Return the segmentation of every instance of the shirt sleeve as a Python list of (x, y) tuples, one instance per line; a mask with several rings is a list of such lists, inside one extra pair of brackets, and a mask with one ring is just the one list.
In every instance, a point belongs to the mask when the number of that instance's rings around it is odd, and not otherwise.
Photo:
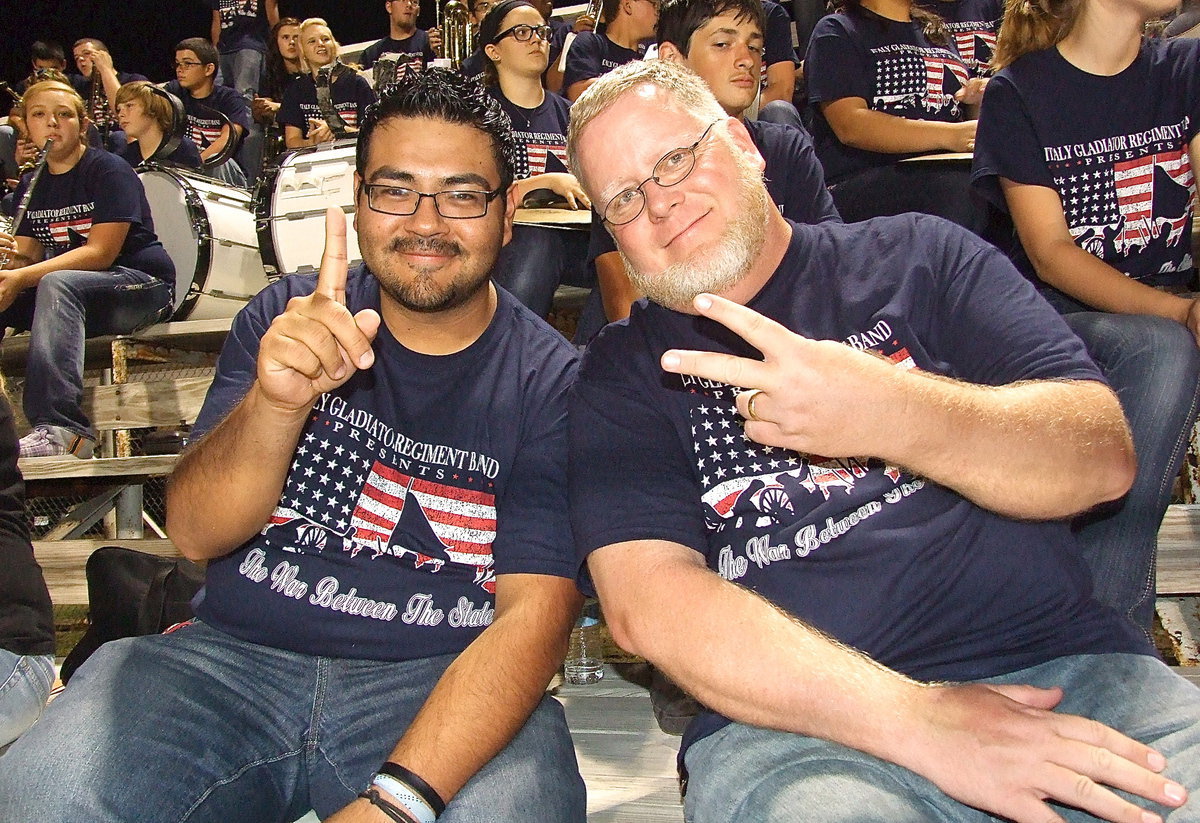
[(600, 36), (592, 32), (585, 32), (579, 34), (572, 42), (567, 54), (562, 87), (565, 93), (575, 83), (601, 76), (604, 72), (601, 65)]
[(363, 69), (370, 69), (379, 58), (382, 51), (382, 40), (369, 46), (360, 54), (358, 62)]
[(95, 203), (92, 218), (92, 224), (141, 222), (142, 217), (141, 204), (144, 197), (144, 188), (138, 175), (128, 163), (106, 153), (99, 156), (104, 162), (98, 162), (91, 168), (87, 182), (87, 191)]
[(791, 39), (791, 21), (785, 9), (779, 3), (772, 3), (767, 8), (764, 59), (764, 65), (769, 67), (782, 62), (787, 62), (795, 66), (797, 62)]
[[(784, 137), (782, 141), (786, 161), (779, 164), (778, 170), (768, 167), (767, 175), (782, 174), (786, 179), (781, 181), (790, 195), (784, 198), (785, 217), (796, 221), (814, 224), (828, 221), (843, 222), (825, 182), (823, 168), (818, 159), (810, 136), (802, 129), (784, 126)], [(786, 212), (794, 210), (795, 216)]]
[(989, 81), (980, 111), (971, 179), (974, 186), (994, 205), (1007, 212), (1007, 206), (999, 184), (1001, 177), (1020, 183), (1054, 188), (1054, 180), (1046, 163), (1033, 120), (1011, 76), (1005, 70)]
[(874, 75), (873, 65), (866, 51), (853, 37), (836, 15), (829, 15), (817, 23), (804, 61), (810, 101), (829, 103), (847, 97), (859, 97), (870, 103), (873, 97)]

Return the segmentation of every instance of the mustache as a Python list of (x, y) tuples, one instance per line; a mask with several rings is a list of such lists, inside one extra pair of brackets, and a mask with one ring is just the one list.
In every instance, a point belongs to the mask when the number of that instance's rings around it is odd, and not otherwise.
[(400, 237), (391, 242), (391, 251), (398, 253), (407, 253), (424, 254), (431, 253), (439, 255), (462, 255), (462, 247), (456, 242), (438, 238)]

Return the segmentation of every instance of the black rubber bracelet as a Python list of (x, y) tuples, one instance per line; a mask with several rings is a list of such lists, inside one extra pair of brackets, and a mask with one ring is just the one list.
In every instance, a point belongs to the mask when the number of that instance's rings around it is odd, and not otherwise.
[(403, 809), (394, 805), (384, 798), (375, 788), (371, 787), (358, 795), (359, 798), (365, 799), (385, 813), (394, 823), (420, 823)]
[(403, 782), (411, 788), (426, 801), (433, 810), (436, 816), (440, 816), (445, 810), (445, 802), (437, 792), (417, 774), (398, 764), (390, 761), (385, 761), (377, 771), (381, 774), (386, 774)]

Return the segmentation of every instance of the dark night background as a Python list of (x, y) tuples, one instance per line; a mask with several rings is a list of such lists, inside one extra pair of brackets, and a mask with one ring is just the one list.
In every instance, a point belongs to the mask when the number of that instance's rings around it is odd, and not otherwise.
[[(184, 37), (210, 35), (211, 7), (205, 0), (11, 0), (0, 0), (0, 79), (13, 83), (29, 75), (29, 45), (36, 40), (46, 39), (59, 41), (66, 51), (69, 71), (75, 70), (71, 55), (71, 44), (82, 36), (98, 37), (111, 49), (117, 70), (142, 73), (157, 82), (172, 79), (173, 45)], [(387, 35), (388, 24), (384, 0), (279, 0), (280, 15), (298, 17), (323, 16), (330, 24), (336, 38), (343, 44), (379, 39)], [(425, 0), (421, 10), (421, 27), (432, 25), (434, 10), (431, 0)]]

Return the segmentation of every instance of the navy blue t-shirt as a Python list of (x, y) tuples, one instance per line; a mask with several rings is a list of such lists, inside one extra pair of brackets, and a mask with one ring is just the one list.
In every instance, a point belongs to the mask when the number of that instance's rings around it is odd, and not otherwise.
[[(1073, 67), (1054, 48), (1025, 55), (997, 74), (988, 84), (976, 138), (973, 181), (998, 207), (1006, 208), (998, 178), (1051, 188), (1060, 195), (1068, 227), (1076, 244), (1125, 274), (1150, 285), (1187, 284), (1194, 268), (1191, 247), (1195, 182), (1187, 147), (1200, 125), (1200, 40), (1146, 40), (1133, 64), (1115, 76), (1100, 77)], [(1018, 255), (1019, 266), (1031, 277), (1035, 272), (1024, 253)]]
[(220, 36), (218, 46), (220, 52), (226, 54), (247, 49), (265, 53), (270, 29), (265, 7), (259, 0), (210, 0), (210, 7), (220, 15)]
[(203, 98), (196, 98), (175, 80), (166, 83), (166, 90), (180, 98), (188, 118), (187, 137), (202, 151), (219, 139), (223, 122), (216, 112), (222, 113), (234, 124), (248, 130), (251, 124), (250, 108), (245, 97), (235, 89), (222, 85), (214, 86), (210, 95)]
[(599, 77), (627, 63), (642, 59), (642, 54), (638, 51), (627, 49), (615, 43), (604, 35), (593, 32), (581, 32), (573, 40), (567, 53), (562, 87), (565, 94), (575, 83)]
[[(922, 680), (970, 680), (1010, 672), (1064, 655), (1111, 652), (1153, 653), (1135, 626), (1090, 598), (1090, 576), (1068, 522), (1019, 522), (986, 511), (946, 488), (870, 456), (830, 460), (748, 441), (733, 399), (740, 390), (715, 381), (664, 373), (658, 359), (669, 348), (717, 351), (758, 359), (758, 352), (716, 322), (667, 310), (642, 300), (627, 320), (608, 325), (588, 349), (570, 399), (570, 464), (572, 523), (581, 567), (592, 550), (634, 540), (665, 540), (694, 549), (722, 577), (753, 590), (788, 612), (895, 670)], [(997, 250), (957, 226), (934, 217), (911, 214), (856, 223), (793, 224), (789, 249), (773, 277), (747, 305), (802, 335), (877, 353), (896, 364), (987, 386), (1042, 379), (1103, 380), (1078, 338)], [(710, 713), (689, 731), (690, 740), (726, 722)], [(889, 408), (868, 409), (887, 427)]]
[[(75, 167), (61, 174), (53, 174), (47, 167), (41, 176), (30, 200), (27, 212), (17, 234), (35, 239), (42, 245), (47, 259), (87, 244), (92, 225), (104, 223), (128, 223), (129, 227), (124, 243), (113, 265), (131, 268), (174, 284), (175, 266), (155, 234), (151, 212), (141, 180), (125, 160), (104, 150), (88, 147)], [(32, 176), (25, 175), (15, 194), (16, 202), (20, 202)]]
[(969, 79), (969, 70), (952, 46), (940, 46), (927, 39), (921, 23), (892, 21), (863, 8), (855, 12), (826, 15), (815, 27), (805, 61), (809, 95), (813, 111), (813, 134), (817, 153), (832, 184), (867, 168), (889, 165), (908, 155), (871, 152), (842, 144), (823, 115), (819, 104), (850, 97), (864, 98), (869, 109), (908, 119), (953, 122), (964, 120), (964, 110), (953, 96)]
[(790, 62), (793, 66), (798, 65), (791, 37), (791, 19), (782, 5), (772, 0), (762, 0), (766, 22), (766, 29), (764, 33), (764, 48), (762, 65), (764, 73), (769, 66), (783, 62)]
[[(576, 369), (575, 352), (565, 339), (500, 288), (495, 316), (480, 338), (463, 351), (445, 356), (420, 355), (399, 344), (383, 324), (374, 343), (376, 364), (318, 400), (301, 437), (280, 500), (261, 533), (229, 555), (209, 563), (198, 617), (224, 631), (251, 642), (308, 654), (379, 660), (406, 660), (460, 652), (491, 622), (495, 606), (495, 574), (538, 574), (573, 577), (575, 565), (566, 507), (566, 393)], [(239, 403), (254, 380), (260, 338), (291, 297), (313, 292), (316, 276), (291, 275), (265, 289), (238, 315), (219, 359), (217, 375), (195, 426), (198, 433), (210, 430)], [(380, 306), (378, 281), (361, 265), (350, 272), (345, 296), (351, 312)]]
[[(276, 119), (281, 126), (290, 125), (300, 129), (304, 137), (308, 136), (309, 118), (324, 121), (318, 103), (316, 84), (311, 74), (305, 74), (286, 88)], [(375, 102), (375, 95), (368, 82), (354, 71), (344, 71), (334, 81), (330, 89), (330, 100), (348, 128), (358, 128), (368, 106)]]
[(365, 69), (371, 69), (380, 58), (385, 57), (396, 62), (395, 71), (391, 78), (381, 78), (376, 71), (375, 82), (377, 87), (398, 78), (402, 73), (410, 68), (419, 71), (427, 67), (436, 57), (429, 40), (427, 30), (416, 29), (413, 35), (400, 40), (385, 38), (373, 44), (363, 51), (359, 58), (359, 64)]
[(1004, 12), (1003, 0), (928, 0), (919, 5), (941, 17), (954, 40), (956, 51), (974, 76), (987, 76), (991, 74), (990, 64), (995, 51), (997, 36)]
[[(200, 169), (202, 161), (200, 154), (194, 143), (188, 137), (183, 137), (174, 151), (165, 158), (153, 161), (157, 163), (193, 169)], [(133, 167), (137, 167), (144, 163), (138, 141), (135, 140), (125, 146), (120, 155), (124, 159)]]
[[(796, 222), (813, 224), (831, 220), (840, 222), (841, 218), (825, 184), (823, 171), (814, 151), (812, 142), (806, 131), (791, 126), (763, 121), (746, 120), (744, 124), (765, 162), (765, 181), (769, 194), (783, 216)], [(587, 260), (593, 261), (602, 254), (617, 251), (616, 243), (600, 219), (596, 218), (593, 222)]]
[(489, 92), (500, 104), (511, 120), (513, 133), (519, 147), (514, 174), (518, 180), (546, 173), (567, 172), (566, 135), (569, 119), (570, 102), (558, 95), (546, 90), (543, 102), (537, 108), (527, 109), (509, 101), (498, 86), (489, 88)]

